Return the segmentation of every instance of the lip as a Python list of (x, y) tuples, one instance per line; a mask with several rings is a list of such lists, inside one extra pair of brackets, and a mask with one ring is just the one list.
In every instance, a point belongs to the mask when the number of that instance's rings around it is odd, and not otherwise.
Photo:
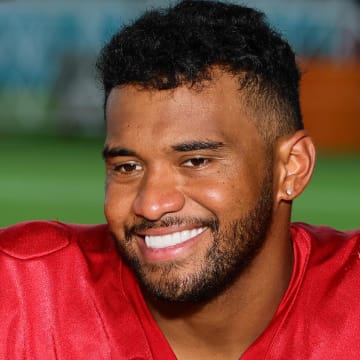
[[(189, 254), (192, 250), (197, 244), (202, 236), (208, 231), (208, 227), (195, 227), (183, 229), (185, 228), (178, 228), (169, 230), (169, 228), (161, 228), (148, 230), (140, 233), (139, 232), (137, 237), (139, 248), (143, 257), (146, 262), (157, 262), (174, 261), (180, 257), (184, 257)], [(164, 236), (169, 235), (180, 232), (189, 231), (194, 231), (198, 230), (197, 234), (186, 240), (175, 245), (157, 248), (158, 247), (148, 247), (145, 242), (145, 236)]]

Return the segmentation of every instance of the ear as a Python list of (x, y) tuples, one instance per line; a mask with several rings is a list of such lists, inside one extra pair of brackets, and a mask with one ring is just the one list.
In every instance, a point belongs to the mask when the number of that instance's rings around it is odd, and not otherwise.
[(305, 130), (300, 130), (291, 135), (280, 138), (276, 146), (276, 169), (275, 173), (277, 177), (276, 198), (277, 202), (284, 201), (291, 201), (301, 194), (309, 182), (312, 175), (315, 162), (316, 151), (312, 140)]

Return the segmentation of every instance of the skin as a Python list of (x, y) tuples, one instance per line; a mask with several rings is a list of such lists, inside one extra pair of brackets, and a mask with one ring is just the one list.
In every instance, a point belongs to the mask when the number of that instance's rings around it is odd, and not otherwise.
[[(187, 280), (207, 265), (207, 254), (214, 242), (214, 235), (209, 227), (185, 243), (170, 248), (154, 250), (145, 247), (144, 235), (161, 235), (198, 228), (199, 222), (187, 219), (218, 219), (219, 231), (225, 233), (231, 223), (239, 219), (245, 219), (263, 197), (264, 182), (272, 183), (271, 219), (261, 248), (244, 270), (237, 274), (229, 285), (210, 298), (197, 304), (189, 303), (164, 302), (151, 294), (144, 292), (150, 311), (179, 359), (237, 359), (261, 333), (271, 320), (287, 287), (292, 272), (292, 251), (289, 231), (291, 200), (303, 190), (310, 178), (314, 161), (315, 152), (311, 141), (303, 130), (282, 138), (275, 144), (272, 165), (269, 170), (269, 154), (239, 94), (237, 80), (225, 72), (217, 76), (201, 91), (194, 91), (185, 86), (166, 91), (146, 90), (131, 85), (112, 89), (107, 104), (107, 135), (104, 152), (107, 172), (105, 213), (109, 226), (125, 255), (136, 259), (148, 284), (181, 283), (175, 293), (177, 297), (184, 288)], [(240, 239), (221, 238), (219, 248), (227, 252), (232, 241), (245, 242)], [(145, 222), (152, 227), (139, 226), (135, 234), (126, 230)], [(291, 196), (286, 195), (286, 188), (294, 191)]]

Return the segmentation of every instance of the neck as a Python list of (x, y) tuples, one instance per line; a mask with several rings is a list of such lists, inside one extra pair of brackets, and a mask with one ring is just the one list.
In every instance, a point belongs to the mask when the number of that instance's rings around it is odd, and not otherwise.
[(215, 298), (204, 304), (191, 305), (187, 304), (165, 304), (151, 298), (147, 298), (149, 308), (160, 328), (169, 342), (178, 359), (237, 359), (267, 327), (275, 313), (287, 288), (291, 275), (292, 270), (293, 256), (288, 224), (283, 224), (276, 229), (272, 228), (263, 247), (249, 268), (239, 276), (231, 286)]

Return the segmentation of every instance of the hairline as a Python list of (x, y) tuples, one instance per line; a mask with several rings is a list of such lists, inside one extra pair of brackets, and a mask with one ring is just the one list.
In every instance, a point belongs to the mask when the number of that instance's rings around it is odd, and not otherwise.
[[(231, 70), (225, 65), (209, 65), (204, 71), (205, 77), (198, 81), (195, 80), (191, 81), (179, 79), (178, 84), (173, 87), (164, 89), (153, 86), (151, 83), (135, 82), (130, 82), (117, 85), (111, 88), (106, 95), (104, 103), (104, 117), (106, 122), (106, 109), (108, 100), (112, 90), (131, 86), (141, 91), (159, 92), (164, 91), (174, 91), (181, 87), (186, 87), (190, 90), (196, 92), (201, 92), (216, 81), (222, 74), (227, 74), (237, 79), (239, 85), (238, 89), (239, 101), (243, 100), (244, 110), (253, 122), (262, 139), (267, 147), (271, 148), (279, 137), (286, 135), (297, 130), (293, 121), (289, 121), (284, 117), (294, 116), (291, 105), (282, 97), (278, 93), (271, 91), (272, 84), (268, 81), (264, 80), (261, 76), (244, 70), (235, 72)], [(246, 81), (247, 75), (251, 75), (253, 79), (257, 79), (257, 81)], [(276, 102), (276, 106), (270, 106)]]

